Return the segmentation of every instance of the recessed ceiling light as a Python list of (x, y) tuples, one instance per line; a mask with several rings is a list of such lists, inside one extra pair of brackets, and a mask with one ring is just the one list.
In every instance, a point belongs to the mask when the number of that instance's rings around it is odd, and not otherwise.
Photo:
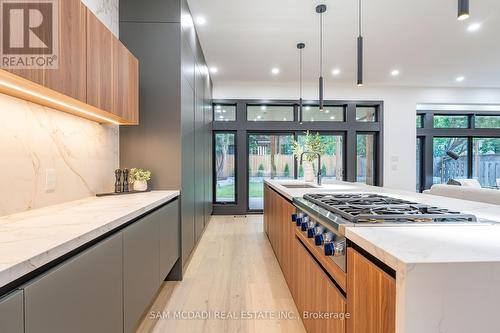
[(257, 119), (261, 119), (262, 118), (259, 114), (257, 117)]
[(226, 110), (224, 109), (223, 108), (222, 113), (226, 113)]
[(329, 113), (331, 111), (327, 109), (326, 108), (325, 113)]
[(273, 75), (276, 75), (280, 73), (280, 69), (276, 67), (273, 67), (271, 71)]
[(260, 109), (263, 111), (266, 111), (267, 110), (267, 106), (263, 105), (263, 107), (262, 105)]
[(470, 24), (467, 28), (467, 29), (469, 32), (473, 32), (477, 31), (481, 28), (481, 24), (479, 23), (474, 23)]
[(391, 76), (398, 76), (400, 73), (400, 71), (396, 69), (395, 69), (391, 71)]
[(283, 117), (283, 121), (287, 121), (287, 120), (286, 116), (284, 119)]
[(330, 119), (333, 120), (335, 119), (335, 116), (330, 116)]
[(310, 109), (310, 106), (306, 106), (305, 110), (308, 111), (310, 111), (311, 107)]
[(463, 76), (458, 76), (456, 79), (457, 82), (463, 82), (465, 79), (465, 77)]
[(224, 116), (220, 115), (222, 116), (219, 116), (220, 119), (224, 119)]
[(198, 16), (196, 19), (196, 24), (199, 25), (204, 25), (206, 22), (206, 18), (202, 16)]
[(337, 68), (336, 68), (332, 70), (332, 75), (337, 76), (341, 73), (341, 70)]
[(215, 73), (214, 74), (218, 72), (218, 68), (216, 67), (210, 67), (210, 69), (209, 69), (211, 73)]

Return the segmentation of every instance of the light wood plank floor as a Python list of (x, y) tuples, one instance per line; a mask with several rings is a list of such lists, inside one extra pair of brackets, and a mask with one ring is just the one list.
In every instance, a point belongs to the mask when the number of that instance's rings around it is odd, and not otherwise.
[[(285, 332), (289, 333), (306, 332), (298, 316), (298, 312), (268, 240), (263, 231), (263, 216), (233, 217), (213, 217), (201, 239), (181, 282), (168, 282), (163, 285), (161, 292), (152, 306), (151, 311), (141, 324), (137, 332), (144, 333), (154, 332), (159, 333), (232, 333), (236, 332), (261, 333)], [(211, 319), (173, 319), (177, 311), (184, 311), (183, 315), (212, 315)], [(257, 314), (261, 318), (241, 319), (242, 310), (246, 314)], [(217, 312), (223, 315), (238, 317), (240, 319), (216, 319)]]

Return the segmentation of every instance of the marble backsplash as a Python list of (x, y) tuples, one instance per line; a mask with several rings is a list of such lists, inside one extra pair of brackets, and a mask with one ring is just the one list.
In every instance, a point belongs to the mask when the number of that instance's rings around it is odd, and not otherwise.
[[(119, 126), (101, 125), (91, 121), (9, 96), (0, 94), (0, 107), (2, 118), (0, 129), (0, 216), (78, 199), (101, 192), (112, 191), (114, 186), (114, 171), (119, 165)], [(47, 172), (55, 176), (55, 188), (47, 187)]]

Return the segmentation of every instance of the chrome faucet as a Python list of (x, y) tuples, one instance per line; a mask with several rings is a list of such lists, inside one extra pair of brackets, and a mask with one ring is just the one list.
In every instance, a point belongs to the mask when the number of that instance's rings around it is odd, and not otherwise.
[(305, 154), (309, 154), (316, 155), (318, 160), (317, 179), (317, 185), (320, 186), (322, 185), (321, 165), (321, 156), (319, 153), (311, 152), (302, 152), (300, 156), (300, 164), (302, 167), (303, 161), (303, 157)]

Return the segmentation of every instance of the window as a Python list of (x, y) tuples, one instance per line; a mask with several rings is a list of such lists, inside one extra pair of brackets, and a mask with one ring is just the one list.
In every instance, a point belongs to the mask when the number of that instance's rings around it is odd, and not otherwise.
[(235, 121), (236, 119), (236, 105), (224, 105), (218, 104), (214, 106), (214, 121)]
[(433, 127), (436, 128), (468, 128), (469, 126), (468, 116), (466, 115), (435, 115), (433, 119)]
[(418, 115), (417, 113), (416, 118), (416, 128), (423, 128), (423, 115)]
[[(468, 170), (468, 142), (467, 138), (457, 137), (442, 137), (433, 139), (433, 184), (447, 183), (451, 179), (460, 179), (467, 178)], [(456, 160), (455, 157), (459, 157)]]
[(422, 154), (423, 152), (422, 148), (423, 142), (423, 138), (419, 137), (417, 137), (416, 150), (416, 191), (421, 193), (422, 189), (422, 183), (421, 185), (422, 179)]
[(235, 168), (235, 133), (215, 133), (215, 158), (214, 162), (216, 182), (215, 183), (215, 203), (236, 203)]
[(294, 106), (278, 106), (256, 105), (251, 105), (247, 107), (247, 120), (250, 121), (294, 121)]
[[(321, 143), (325, 145), (325, 153), (321, 157), (321, 172), (323, 179), (339, 180), (343, 180), (344, 172), (343, 158), (344, 154), (343, 137), (340, 135), (320, 134)], [(304, 178), (304, 171), (303, 166), (298, 165), (298, 178)], [(304, 144), (305, 136), (300, 134), (297, 139), (300, 144)], [(313, 162), (312, 165), (314, 174), (316, 175), (317, 162)]]
[(356, 108), (356, 121), (363, 122), (376, 122), (377, 120), (377, 108), (372, 106), (368, 107), (363, 106), (363, 107), (359, 106), (357, 107)]
[(482, 187), (496, 187), (500, 186), (500, 138), (473, 138), (473, 177), (479, 181)]
[(250, 210), (263, 210), (263, 191), (265, 179), (293, 179), (295, 174), (295, 162), (293, 154), (292, 146), (294, 138), (292, 134), (279, 135), (257, 134), (251, 134), (248, 138), (248, 150), (249, 154), (248, 159), (248, 206)]
[(326, 121), (343, 122), (345, 117), (344, 106), (325, 106), (324, 111), (320, 112), (319, 110), (319, 106), (303, 106), (302, 121), (307, 122), (322, 121)]
[(356, 181), (360, 183), (364, 183), (368, 185), (375, 185), (375, 134), (357, 134), (357, 159), (356, 163), (357, 167), (357, 174)]
[(476, 116), (475, 119), (475, 127), (477, 128), (492, 129), (496, 128), (500, 128), (500, 116)]

